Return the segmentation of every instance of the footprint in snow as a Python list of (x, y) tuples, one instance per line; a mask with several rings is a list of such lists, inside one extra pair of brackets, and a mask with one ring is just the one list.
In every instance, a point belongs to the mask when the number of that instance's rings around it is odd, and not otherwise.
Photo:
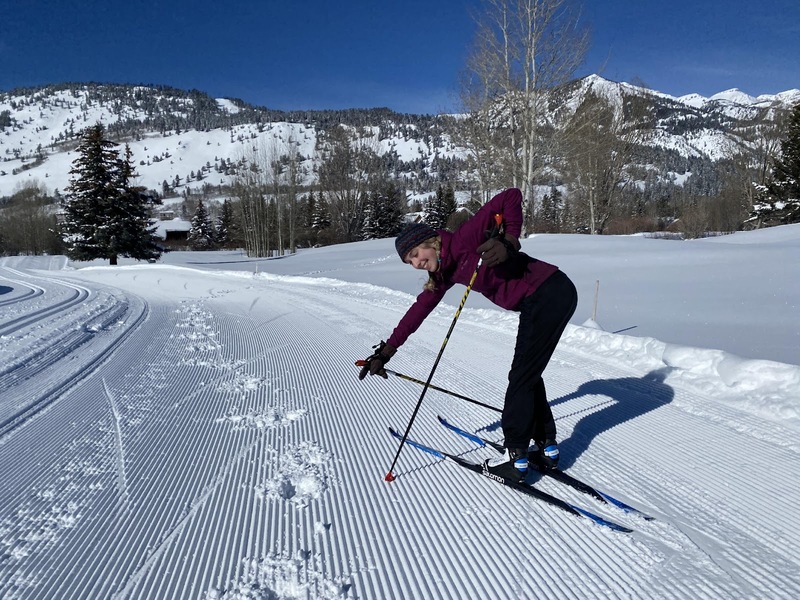
[(320, 498), (330, 485), (333, 479), (329, 472), (331, 454), (312, 442), (306, 442), (289, 449), (280, 456), (277, 467), (271, 477), (255, 487), (256, 495), (265, 500), (278, 499), (292, 502), (299, 507), (305, 507), (313, 500)]

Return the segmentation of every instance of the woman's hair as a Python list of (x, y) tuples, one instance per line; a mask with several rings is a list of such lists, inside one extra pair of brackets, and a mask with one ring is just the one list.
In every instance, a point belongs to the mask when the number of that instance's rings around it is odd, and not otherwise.
[[(437, 259), (440, 260), (441, 248), (441, 236), (436, 236), (427, 239), (418, 245), (427, 248), (432, 248), (436, 250)], [(422, 288), (427, 291), (434, 291), (436, 288), (436, 281), (433, 276), (433, 273), (429, 273), (428, 279)]]

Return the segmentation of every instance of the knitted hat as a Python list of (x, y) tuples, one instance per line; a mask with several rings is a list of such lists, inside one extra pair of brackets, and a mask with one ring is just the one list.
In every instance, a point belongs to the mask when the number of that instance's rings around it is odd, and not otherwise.
[(428, 239), (438, 236), (436, 231), (425, 223), (420, 222), (409, 225), (402, 230), (398, 235), (396, 239), (395, 246), (400, 257), (404, 262), (406, 254), (416, 246)]

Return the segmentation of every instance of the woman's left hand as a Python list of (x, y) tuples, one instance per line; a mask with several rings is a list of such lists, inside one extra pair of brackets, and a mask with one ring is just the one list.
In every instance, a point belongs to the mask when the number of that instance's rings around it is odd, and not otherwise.
[(508, 239), (491, 238), (476, 249), (481, 256), (484, 265), (488, 267), (494, 267), (508, 260), (511, 254), (517, 251), (518, 241), (512, 238)]

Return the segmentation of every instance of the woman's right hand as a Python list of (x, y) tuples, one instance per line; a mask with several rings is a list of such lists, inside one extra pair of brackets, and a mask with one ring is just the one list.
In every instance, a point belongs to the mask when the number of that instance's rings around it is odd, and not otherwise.
[(388, 378), (384, 366), (398, 350), (392, 346), (382, 341), (373, 347), (374, 353), (364, 360), (364, 364), (359, 374), (359, 379), (362, 380), (368, 375), (378, 375), (386, 379)]

